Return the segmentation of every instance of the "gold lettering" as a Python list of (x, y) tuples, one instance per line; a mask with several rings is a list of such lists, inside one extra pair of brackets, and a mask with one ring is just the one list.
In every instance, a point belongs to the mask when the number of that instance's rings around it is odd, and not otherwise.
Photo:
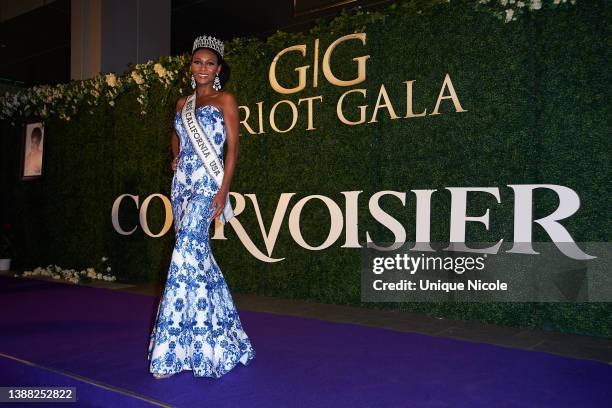
[[(270, 112), (269, 118), (271, 127), (278, 133), (285, 133), (290, 131), (295, 125), (297, 121), (298, 117), (297, 107), (294, 103), (289, 100), (281, 100), (274, 104)], [(275, 113), (276, 109), (281, 103), (285, 103), (289, 105), (291, 109), (292, 113), (292, 122), (290, 126), (286, 130), (281, 130), (276, 126), (275, 119)]]
[(427, 109), (425, 109), (422, 113), (416, 114), (413, 111), (413, 84), (415, 80), (405, 81), (406, 87), (406, 114), (405, 118), (421, 117), (426, 115)]
[(246, 106), (239, 106), (239, 110), (240, 109), (245, 111), (245, 118), (241, 120), (240, 121), (240, 122), (250, 134), (255, 134), (255, 133), (252, 128), (251, 128), (247, 122), (249, 118), (250, 114), (250, 109)]
[[(395, 112), (393, 107), (390, 101), (386, 90), (383, 83), (381, 85), (376, 103), (371, 120), (367, 123), (373, 123), (377, 122), (376, 118), (379, 108), (386, 108), (389, 114), (391, 119), (398, 119), (399, 117)], [(384, 104), (380, 103), (381, 99), (384, 99)]]
[(367, 105), (360, 105), (359, 107), (360, 113), (360, 117), (359, 121), (350, 121), (344, 116), (342, 104), (344, 99), (346, 95), (357, 92), (362, 94), (365, 99), (366, 95), (366, 89), (353, 89), (347, 91), (339, 97), (337, 104), (337, 115), (340, 121), (345, 124), (350, 125), (356, 125), (364, 123), (366, 119), (365, 118)]
[[(445, 78), (433, 111), (430, 115), (437, 115), (439, 114), (438, 110), (442, 99), (451, 99), (457, 112), (464, 112), (468, 111), (462, 108), (453, 86), (450, 76), (446, 74)], [(451, 95), (443, 96), (444, 90), (448, 87), (450, 94)]]
[(298, 100), (298, 106), (302, 101), (307, 101), (308, 119), (308, 126), (306, 130), (313, 130), (315, 129), (313, 123), (313, 100), (318, 99), (322, 101), (323, 98), (322, 95), (319, 96), (305, 98), (302, 98)]
[(319, 45), (319, 38), (315, 39), (314, 49), (313, 66), (313, 88), (316, 88), (318, 85), (318, 65)]
[[(140, 223), (143, 230), (147, 235), (155, 238), (163, 236), (167, 231), (171, 228), (173, 220), (172, 213), (172, 209), (170, 201), (167, 197), (161, 194), (157, 193), (149, 196), (143, 201), (142, 206), (140, 210), (139, 217)], [(158, 234), (154, 234), (150, 231), (147, 220), (147, 214), (148, 206), (150, 202), (153, 197), (159, 197), (162, 201), (164, 205), (165, 211), (165, 221), (164, 225), (162, 229)]]
[(257, 102), (258, 109), (259, 129), (259, 134), (263, 134), (264, 133), (263, 122), (263, 101), (259, 102)]
[(137, 225), (130, 231), (123, 230), (119, 223), (119, 217), (118, 215), (121, 202), (126, 196), (132, 199), (136, 205), (137, 209), (139, 205), (139, 197), (135, 195), (126, 194), (122, 194), (114, 201), (111, 212), (111, 218), (112, 224), (114, 228), (119, 234), (124, 235), (129, 235), (136, 231)]
[(337, 78), (332, 72), (330, 66), (330, 61), (331, 55), (337, 45), (345, 41), (356, 39), (361, 41), (364, 46), (366, 43), (366, 33), (356, 33), (354, 34), (350, 34), (339, 38), (332, 42), (325, 52), (322, 63), (322, 67), (325, 78), (332, 84), (338, 86), (350, 86), (358, 84), (366, 80), (366, 60), (371, 56), (367, 55), (353, 58), (353, 61), (356, 61), (358, 69), (357, 77), (351, 80), (342, 80)]
[(269, 69), (269, 80), (270, 84), (275, 91), (282, 94), (289, 94), (298, 92), (304, 89), (306, 84), (306, 72), (310, 65), (307, 65), (293, 69), (298, 72), (298, 86), (291, 88), (285, 88), (278, 83), (276, 76), (276, 66), (280, 57), (288, 52), (294, 51), (298, 51), (302, 53), (302, 57), (306, 55), (306, 47), (305, 43), (300, 45), (297, 45), (286, 48), (279, 52), (274, 58)]

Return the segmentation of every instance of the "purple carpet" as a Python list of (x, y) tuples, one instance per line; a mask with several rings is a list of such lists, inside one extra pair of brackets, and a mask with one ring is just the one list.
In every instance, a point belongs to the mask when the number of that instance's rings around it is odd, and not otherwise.
[[(39, 387), (72, 387), (76, 388), (76, 403), (50, 403), (46, 402), (40, 406), (45, 408), (74, 406), (83, 407), (112, 407), (131, 408), (154, 407), (155, 405), (132, 396), (106, 389), (44, 369), (34, 367), (15, 361), (5, 358), (0, 358), (0, 386)], [(22, 404), (9, 404), (12, 406), (29, 406)]]
[[(609, 407), (612, 400), (612, 365), (496, 346), (317, 320), (244, 311), (240, 312), (242, 323), (258, 355), (248, 367), (240, 365), (221, 379), (194, 378), (189, 370), (165, 380), (155, 380), (148, 374), (147, 348), (149, 335), (158, 299), (153, 297), (65, 284), (24, 279), (0, 278), (0, 353), (92, 379), (105, 384), (178, 407), (388, 407)], [(3, 371), (0, 385), (23, 385), (24, 376)], [(60, 384), (61, 378), (40, 381), (42, 385)], [(100, 401), (89, 401), (90, 406), (118, 406)]]

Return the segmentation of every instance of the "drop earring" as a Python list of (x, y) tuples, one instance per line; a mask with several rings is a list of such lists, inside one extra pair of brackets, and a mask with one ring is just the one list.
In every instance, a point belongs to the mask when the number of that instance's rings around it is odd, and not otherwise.
[(218, 74), (216, 74), (213, 84), (213, 89), (214, 87), (215, 91), (219, 91), (221, 89), (221, 85), (220, 80)]
[(196, 87), (196, 83), (194, 75), (192, 73), (191, 78), (191, 86), (194, 90)]

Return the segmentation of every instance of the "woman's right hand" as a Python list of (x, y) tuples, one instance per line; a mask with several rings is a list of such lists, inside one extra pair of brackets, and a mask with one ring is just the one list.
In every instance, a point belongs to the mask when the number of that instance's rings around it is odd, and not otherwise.
[(173, 171), (176, 171), (177, 163), (178, 160), (178, 156), (175, 156), (171, 164), (171, 167)]

